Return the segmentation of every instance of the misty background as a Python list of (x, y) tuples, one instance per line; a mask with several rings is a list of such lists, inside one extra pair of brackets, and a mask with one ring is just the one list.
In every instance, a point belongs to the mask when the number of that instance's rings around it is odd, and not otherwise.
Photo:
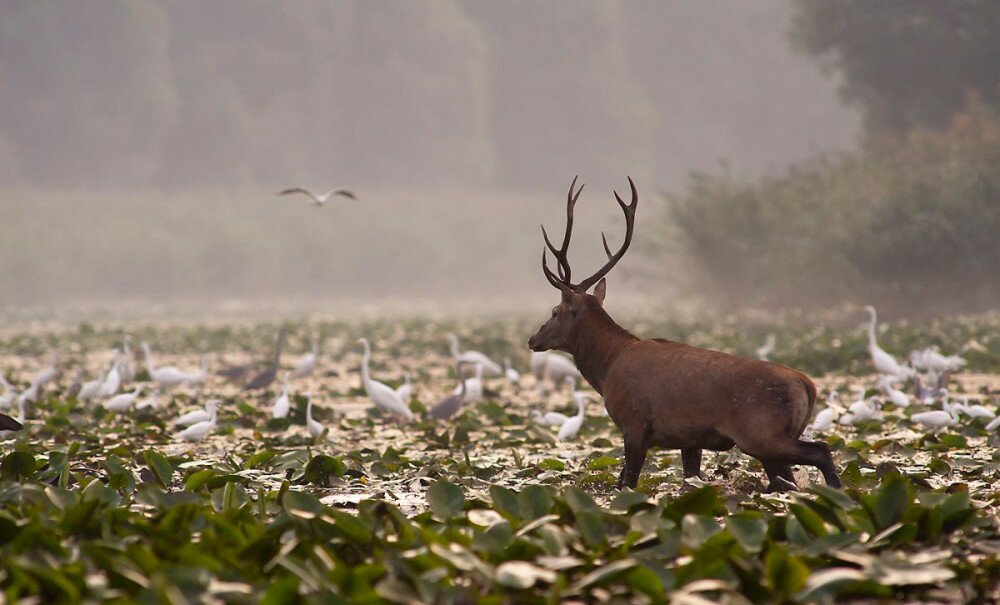
[[(108, 0), (74, 4), (10, 1), (0, 7), (0, 306), (48, 306), (142, 302), (249, 300), (431, 301), (435, 304), (482, 301), (529, 305), (553, 296), (539, 269), (541, 222), (561, 231), (566, 187), (577, 173), (585, 184), (571, 257), (578, 275), (601, 263), (600, 229), (619, 243), (623, 224), (610, 190), (627, 191), (626, 173), (636, 178), (641, 198), (635, 245), (612, 279), (611, 296), (719, 302), (723, 306), (838, 303), (894, 277), (861, 272), (843, 251), (794, 255), (833, 219), (808, 203), (794, 202), (801, 215), (791, 244), (773, 236), (789, 230), (788, 207), (774, 203), (771, 222), (762, 218), (773, 199), (788, 199), (788, 179), (804, 171), (826, 183), (848, 176), (816, 177), (815, 166), (869, 165), (871, 145), (906, 139), (913, 128), (947, 128), (969, 98), (967, 81), (927, 87), (954, 67), (942, 61), (937, 74), (903, 72), (904, 86), (879, 92), (877, 83), (926, 57), (910, 51), (919, 39), (926, 55), (942, 52), (943, 43), (906, 32), (947, 21), (942, 39), (971, 24), (992, 41), (991, 21), (953, 2), (875, 6), (846, 2), (839, 9), (814, 2), (496, 2), (449, 0), (403, 3)], [(291, 185), (353, 189), (361, 201), (338, 199), (319, 211), (297, 198), (274, 198), (274, 191)], [(804, 278), (794, 272), (816, 273), (826, 286), (820, 296), (766, 296), (762, 292), (800, 290)], [(888, 196), (852, 190), (834, 213), (845, 216)], [(889, 92), (906, 99), (929, 89), (946, 109), (917, 104), (911, 115)], [(781, 268), (787, 255), (809, 260), (809, 266)], [(995, 91), (983, 85), (979, 103), (990, 107)], [(995, 74), (995, 55), (975, 65)], [(997, 196), (989, 191), (981, 203), (992, 213)], [(974, 36), (975, 54), (993, 52)], [(820, 206), (837, 197), (821, 187)], [(899, 53), (869, 48), (876, 39)], [(764, 242), (783, 242), (779, 249), (758, 249)], [(874, 71), (875, 89), (862, 76)]]

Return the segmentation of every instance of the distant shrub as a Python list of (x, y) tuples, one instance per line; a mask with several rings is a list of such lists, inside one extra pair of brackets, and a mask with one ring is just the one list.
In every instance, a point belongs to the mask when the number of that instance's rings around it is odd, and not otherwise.
[(667, 196), (668, 219), (661, 239), (675, 242), (691, 257), (693, 283), (730, 306), (748, 305), (765, 306), (829, 304), (856, 299), (889, 303), (915, 302), (922, 308), (970, 308), (995, 306), (1000, 292), (1000, 119), (994, 109), (974, 103), (943, 132), (915, 131), (900, 139), (872, 144), (862, 152), (825, 157), (792, 166), (784, 175), (750, 182), (738, 180), (729, 172), (694, 175), (686, 191)]

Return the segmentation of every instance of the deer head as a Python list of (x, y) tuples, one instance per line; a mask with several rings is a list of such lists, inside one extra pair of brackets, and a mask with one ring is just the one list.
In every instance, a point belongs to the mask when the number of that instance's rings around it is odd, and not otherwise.
[[(631, 242), (638, 199), (635, 184), (629, 176), (631, 191), (631, 202), (627, 205), (615, 191), (615, 197), (625, 216), (626, 230), (623, 245), (613, 254), (602, 231), (602, 240), (608, 259), (604, 266), (592, 275), (576, 284), (571, 281), (571, 269), (567, 254), (572, 232), (574, 207), (584, 186), (575, 191), (576, 177), (571, 184), (567, 198), (567, 215), (565, 232), (561, 248), (556, 249), (542, 226), (544, 244), (542, 262), (543, 273), (551, 284), (561, 291), (561, 302), (553, 308), (551, 317), (528, 342), (529, 348), (536, 352), (553, 349), (571, 351), (574, 347), (576, 336), (584, 322), (598, 310), (603, 314), (603, 303), (606, 292), (606, 275), (623, 257)], [(550, 250), (557, 261), (556, 274), (548, 267), (547, 257)], [(593, 294), (587, 292), (593, 285)]]

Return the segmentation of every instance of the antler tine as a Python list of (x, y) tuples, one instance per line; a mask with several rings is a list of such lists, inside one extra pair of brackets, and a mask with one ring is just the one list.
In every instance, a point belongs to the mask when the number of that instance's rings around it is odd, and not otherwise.
[(543, 248), (542, 263), (543, 272), (551, 285), (561, 290), (565, 289), (567, 286), (547, 267), (547, 252), (545, 248)]
[(572, 288), (585, 291), (606, 275), (621, 259), (631, 244), (634, 228), (634, 222), (638, 199), (636, 187), (632, 179), (628, 177), (632, 195), (630, 204), (626, 204), (615, 191), (614, 195), (625, 216), (626, 230), (623, 244), (616, 253), (612, 254), (602, 231), (602, 242), (608, 257), (606, 264), (590, 277)]
[(555, 247), (551, 242), (543, 225), (542, 227), (543, 239), (548, 249), (552, 251), (557, 261), (557, 269), (560, 279), (567, 281), (565, 268), (563, 267), (568, 266), (568, 259), (566, 259), (565, 250), (561, 251), (555, 248)]
[[(583, 189), (583, 184), (577, 191), (576, 186), (578, 174), (571, 183), (567, 196), (567, 215), (565, 231), (561, 247), (557, 249), (550, 239), (544, 226), (542, 226), (543, 239), (548, 250), (552, 252), (557, 262), (557, 275), (548, 270), (547, 276), (552, 275), (564, 286), (569, 286), (571, 282), (571, 270), (568, 259), (568, 250), (572, 233), (574, 213), (574, 207)], [(543, 266), (546, 266), (546, 257), (543, 249)]]

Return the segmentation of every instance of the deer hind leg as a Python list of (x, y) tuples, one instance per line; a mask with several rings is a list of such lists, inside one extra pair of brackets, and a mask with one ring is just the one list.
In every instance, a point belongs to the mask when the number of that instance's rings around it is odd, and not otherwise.
[(797, 491), (798, 487), (795, 481), (793, 472), (790, 465), (772, 461), (762, 461), (764, 469), (769, 481), (767, 492)]
[(684, 477), (686, 478), (695, 477), (700, 477), (702, 454), (702, 450), (694, 448), (682, 448), (681, 453)]
[(833, 462), (831, 451), (828, 444), (822, 441), (815, 441), (795, 440), (792, 451), (782, 456), (782, 461), (786, 464), (802, 464), (814, 466), (819, 469), (828, 485), (835, 488), (841, 488), (842, 484)]

